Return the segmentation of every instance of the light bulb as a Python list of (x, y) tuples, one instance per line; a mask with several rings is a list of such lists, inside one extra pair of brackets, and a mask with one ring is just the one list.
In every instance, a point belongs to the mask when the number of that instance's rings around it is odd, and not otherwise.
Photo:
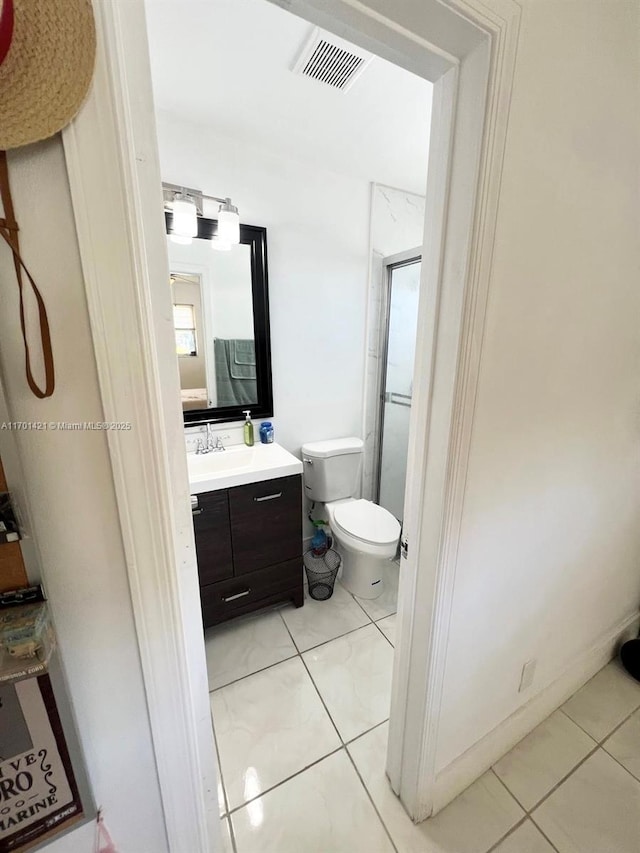
[(180, 196), (175, 198), (172, 205), (173, 217), (172, 231), (177, 237), (190, 238), (197, 236), (198, 231), (197, 214), (197, 209), (195, 203), (189, 198), (185, 196)]
[(238, 211), (229, 198), (227, 198), (224, 204), (221, 205), (218, 214), (218, 237), (222, 242), (234, 245), (240, 243), (240, 221)]

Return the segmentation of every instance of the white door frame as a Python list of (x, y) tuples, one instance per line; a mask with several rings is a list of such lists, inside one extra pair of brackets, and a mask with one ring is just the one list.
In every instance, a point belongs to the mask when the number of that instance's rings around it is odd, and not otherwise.
[[(172, 853), (207, 853), (222, 850), (217, 817), (215, 752), (213, 745), (177, 368), (175, 360), (162, 199), (143, 0), (99, 0), (94, 4), (98, 34), (97, 74), (87, 104), (63, 136), (106, 421), (133, 421), (133, 431), (108, 433), (169, 847)], [(425, 818), (439, 805), (435, 756), (457, 542), (479, 362), (520, 13), (516, 0), (279, 0), (281, 5), (435, 82), (416, 370), (406, 503), (410, 559), (403, 561), (387, 772), (414, 820)]]

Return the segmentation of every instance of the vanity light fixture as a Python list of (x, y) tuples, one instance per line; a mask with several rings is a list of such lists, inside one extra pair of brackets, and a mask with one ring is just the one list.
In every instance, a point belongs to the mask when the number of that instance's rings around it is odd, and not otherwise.
[(173, 221), (170, 239), (176, 243), (189, 244), (198, 233), (198, 216), (203, 216), (203, 200), (218, 202), (219, 206), (217, 217), (217, 235), (211, 239), (213, 249), (226, 250), (240, 243), (240, 220), (238, 210), (229, 197), (221, 198), (206, 195), (197, 190), (170, 184), (163, 184), (165, 207), (173, 213)]
[(179, 193), (174, 197), (171, 207), (173, 214), (173, 231), (171, 238), (175, 242), (185, 244), (190, 244), (193, 237), (197, 235), (198, 231), (197, 218), (197, 209), (195, 201), (187, 194)]
[(232, 204), (230, 198), (226, 198), (220, 206), (218, 213), (218, 237), (221, 242), (233, 245), (240, 243), (240, 221), (237, 207)]

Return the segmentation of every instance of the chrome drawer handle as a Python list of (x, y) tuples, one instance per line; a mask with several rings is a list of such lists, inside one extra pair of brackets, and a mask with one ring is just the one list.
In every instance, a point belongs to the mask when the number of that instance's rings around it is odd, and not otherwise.
[(260, 497), (254, 497), (254, 502), (259, 502), (271, 500), (280, 498), (282, 496), (282, 492), (272, 494)]
[(250, 588), (245, 591), (226, 597), (222, 597), (222, 601), (226, 603), (226, 602), (230, 602), (248, 595), (251, 591)]
[(196, 508), (198, 509), (192, 509), (192, 515), (199, 515), (203, 513), (205, 509), (201, 508)]

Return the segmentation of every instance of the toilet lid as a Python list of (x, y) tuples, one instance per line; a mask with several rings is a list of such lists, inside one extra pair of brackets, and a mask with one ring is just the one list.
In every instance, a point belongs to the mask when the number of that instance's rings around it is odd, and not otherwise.
[(400, 525), (393, 515), (385, 509), (367, 500), (360, 499), (358, 500), (350, 501), (336, 507), (334, 515), (335, 520), (345, 532), (362, 540), (376, 544), (387, 544), (397, 540), (400, 533)]

